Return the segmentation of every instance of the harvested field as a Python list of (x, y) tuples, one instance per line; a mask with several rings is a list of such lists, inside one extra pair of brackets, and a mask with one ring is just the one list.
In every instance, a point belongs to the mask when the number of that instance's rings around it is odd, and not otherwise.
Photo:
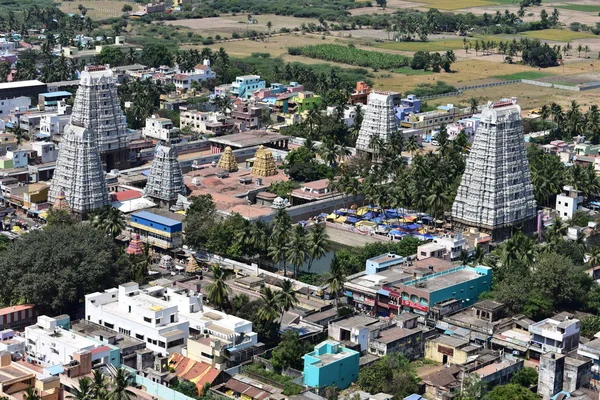
[(318, 20), (266, 14), (267, 15), (256, 15), (252, 17), (259, 23), (253, 24), (247, 24), (247, 15), (232, 16), (224, 15), (220, 17), (196, 19), (187, 19), (168, 21), (164, 23), (168, 25), (180, 25), (191, 29), (204, 36), (213, 35), (230, 36), (235, 32), (242, 33), (248, 30), (254, 30), (258, 32), (268, 32), (267, 24), (270, 20), (272, 24), (271, 32), (276, 32), (282, 28), (294, 29), (299, 27), (303, 24), (308, 24), (312, 23), (319, 24)]
[(538, 80), (545, 82), (547, 82), (575, 86), (581, 84), (600, 81), (600, 72), (592, 72), (592, 73), (573, 75), (563, 75), (546, 77)]
[(126, 4), (131, 5), (134, 11), (141, 9), (140, 5), (132, 1), (110, 0), (82, 0), (77, 2), (71, 1), (60, 1), (59, 6), (60, 10), (66, 13), (79, 14), (78, 5), (80, 4), (88, 10), (86, 15), (95, 20), (110, 18), (115, 17), (119, 17), (123, 14), (122, 7)]
[(462, 39), (451, 39), (447, 40), (435, 40), (424, 42), (419, 41), (407, 42), (394, 42), (378, 43), (374, 45), (374, 47), (383, 49), (392, 50), (413, 52), (422, 51), (433, 52), (459, 49), (463, 48), (463, 44)]
[(564, 42), (568, 42), (576, 39), (593, 38), (597, 38), (599, 37), (591, 33), (583, 32), (576, 32), (568, 30), (562, 29), (544, 29), (546, 30), (533, 31), (529, 31), (521, 33), (521, 35), (532, 38), (536, 38), (542, 40), (547, 40)]

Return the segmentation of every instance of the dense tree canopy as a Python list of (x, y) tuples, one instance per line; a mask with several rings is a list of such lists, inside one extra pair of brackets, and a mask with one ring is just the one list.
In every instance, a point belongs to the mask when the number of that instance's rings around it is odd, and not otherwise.
[(14, 242), (0, 256), (0, 280), (4, 283), (0, 288), (0, 302), (5, 305), (27, 302), (36, 304), (41, 312), (60, 313), (75, 310), (86, 294), (114, 287), (119, 281), (120, 272), (117, 268), (119, 252), (112, 239), (88, 225), (57, 225), (23, 235), (22, 239)]
[(418, 380), (415, 370), (408, 360), (399, 352), (397, 352), (383, 357), (372, 364), (360, 369), (357, 384), (361, 389), (370, 393), (387, 393), (392, 395), (396, 398), (402, 398), (416, 392)]

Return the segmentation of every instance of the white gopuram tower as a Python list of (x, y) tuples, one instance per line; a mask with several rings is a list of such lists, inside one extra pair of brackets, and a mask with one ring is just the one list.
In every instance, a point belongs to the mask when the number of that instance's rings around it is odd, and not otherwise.
[(520, 110), (515, 98), (488, 103), (481, 113), (481, 120), (469, 155), (466, 162), (466, 167), (452, 209), (452, 220), (455, 227), (461, 229), (472, 227), (491, 234), (494, 241), (500, 241), (510, 237), (513, 229), (522, 229), (527, 233), (533, 233), (536, 225), (536, 205), (526, 152)]
[(396, 117), (394, 111), (394, 105), (393, 101), (395, 93), (385, 92), (371, 92), (368, 97), (367, 105), (365, 107), (365, 112), (358, 136), (356, 145), (356, 149), (363, 152), (373, 153), (377, 153), (378, 149), (373, 146), (372, 142), (375, 138), (379, 138), (384, 143), (388, 143), (392, 136), (399, 133), (399, 129)]
[(186, 195), (186, 189), (180, 165), (177, 159), (177, 152), (175, 148), (159, 144), (156, 148), (146, 186), (143, 195), (167, 204), (176, 203), (179, 194)]

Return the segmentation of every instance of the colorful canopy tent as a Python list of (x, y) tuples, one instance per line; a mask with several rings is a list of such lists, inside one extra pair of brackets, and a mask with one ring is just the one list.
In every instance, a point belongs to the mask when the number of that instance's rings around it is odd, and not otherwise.
[(321, 213), (316, 217), (319, 218), (327, 218), (328, 216), (328, 214), (326, 213)]
[(336, 210), (332, 213), (339, 216), (344, 215), (346, 215), (346, 211), (340, 210)]
[(391, 236), (402, 236), (406, 235), (406, 233), (397, 229), (392, 229), (388, 234)]
[(327, 217), (327, 220), (335, 220), (337, 218), (337, 214), (336, 216), (333, 212), (331, 215), (330, 213)]
[(348, 216), (346, 220), (347, 223), (354, 224), (358, 222), (358, 219), (357, 218), (352, 216)]
[(346, 222), (347, 218), (346, 216), (339, 216), (333, 221), (337, 223), (342, 223)]
[[(368, 213), (369, 212), (369, 208), (367, 207), (361, 207), (356, 210), (356, 214), (359, 216), (362, 216)], [(367, 216), (366, 218), (368, 218)]]
[(364, 220), (360, 220), (362, 221), (358, 221), (355, 225), (357, 227), (376, 227), (377, 225), (377, 223), (370, 221)]

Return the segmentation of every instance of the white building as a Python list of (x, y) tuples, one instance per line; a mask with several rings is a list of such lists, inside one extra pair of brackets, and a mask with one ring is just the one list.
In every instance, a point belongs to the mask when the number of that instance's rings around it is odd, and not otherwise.
[(31, 99), (28, 97), (23, 96), (10, 99), (4, 99), (0, 100), (0, 118), (5, 118), (10, 114), (14, 112), (21, 112), (25, 111), (29, 109), (31, 105)]
[(242, 336), (249, 345), (257, 344), (257, 335), (253, 332), (251, 322), (202, 306), (202, 294), (182, 289), (165, 288), (158, 286), (140, 290), (138, 283), (130, 282), (104, 292), (85, 295), (85, 314), (87, 320), (119, 332), (145, 341), (147, 348), (162, 353), (180, 352), (187, 344), (190, 332), (210, 335), (230, 340)]
[(580, 321), (570, 316), (564, 316), (560, 314), (550, 318), (548, 318), (530, 325), (528, 330), (532, 334), (531, 343), (531, 350), (544, 354), (548, 352), (552, 352), (564, 354), (578, 347), (580, 335)]
[(66, 330), (57, 325), (57, 320), (46, 316), (39, 316), (36, 325), (29, 326), (25, 328), (25, 333), (27, 357), (35, 360), (45, 366), (63, 365), (73, 361), (73, 354), (82, 351), (92, 351), (92, 364), (99, 363), (110, 363), (119, 365), (118, 350), (115, 352), (112, 348), (74, 332)]
[(435, 243), (445, 247), (447, 257), (450, 261), (454, 261), (459, 259), (462, 251), (467, 249), (467, 242), (462, 233), (447, 233), (433, 240), (433, 243)]
[[(344, 114), (342, 118), (342, 121), (348, 128), (353, 126), (355, 122), (356, 118), (356, 106), (346, 106), (344, 109)], [(336, 107), (332, 106), (327, 106), (326, 113), (328, 117), (332, 116), (337, 112)]]
[(193, 132), (200, 133), (214, 133), (215, 128), (223, 125), (222, 121), (225, 117), (222, 113), (214, 112), (204, 112), (196, 110), (188, 110), (180, 112), (180, 128), (182, 129), (187, 126), (189, 126)]
[(144, 137), (152, 138), (168, 142), (177, 136), (177, 131), (178, 130), (174, 129), (173, 123), (170, 119), (164, 118), (159, 117), (153, 114), (150, 118), (146, 118), (146, 122), (145, 126), (142, 131)]
[(62, 134), (66, 125), (69, 123), (71, 116), (67, 115), (56, 114), (52, 113), (53, 114), (46, 114), (41, 116), (40, 123), (40, 133), (48, 135), (53, 135)]
[(54, 162), (57, 160), (58, 151), (55, 144), (51, 142), (37, 141), (31, 143), (31, 149), (36, 152), (38, 157), (41, 158), (41, 162), (42, 164)]
[(183, 90), (187, 90), (191, 88), (193, 82), (200, 82), (216, 78), (216, 73), (211, 70), (210, 64), (210, 60), (205, 59), (202, 64), (196, 65), (193, 70), (189, 71), (181, 71), (173, 76), (172, 81), (176, 88)]
[(563, 192), (557, 195), (556, 200), (556, 208), (562, 220), (570, 220), (576, 212), (581, 209), (583, 202), (583, 195), (581, 191), (575, 189), (571, 186), (563, 186)]

